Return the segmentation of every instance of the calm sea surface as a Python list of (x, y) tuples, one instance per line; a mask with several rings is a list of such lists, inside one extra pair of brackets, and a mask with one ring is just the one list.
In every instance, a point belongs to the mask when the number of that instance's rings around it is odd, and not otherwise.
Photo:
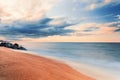
[(56, 57), (64, 60), (68, 60), (76, 62), (85, 63), (101, 67), (108, 68), (116, 70), (120, 70), (120, 43), (67, 43), (63, 42), (65, 43), (44, 43), (34, 44), (37, 46), (33, 49), (30, 49), (30, 51), (33, 51), (41, 55), (44, 55)]

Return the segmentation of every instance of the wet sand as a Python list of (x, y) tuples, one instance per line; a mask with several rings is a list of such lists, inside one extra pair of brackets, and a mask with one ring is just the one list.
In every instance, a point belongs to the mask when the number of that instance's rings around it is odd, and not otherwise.
[(10, 49), (2, 47), (0, 47), (0, 80), (96, 80), (83, 74), (77, 71), (65, 64), (56, 60), (50, 59), (44, 57), (36, 56), (38, 55), (27, 54), (23, 52), (20, 52), (14, 51)]

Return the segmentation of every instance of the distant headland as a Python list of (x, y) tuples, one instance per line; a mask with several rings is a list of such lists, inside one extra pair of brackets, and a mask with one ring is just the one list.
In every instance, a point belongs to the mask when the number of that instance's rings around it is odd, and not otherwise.
[(27, 50), (27, 49), (17, 43), (14, 43), (14, 44), (7, 41), (1, 40), (0, 41), (0, 47), (5, 47), (18, 50)]

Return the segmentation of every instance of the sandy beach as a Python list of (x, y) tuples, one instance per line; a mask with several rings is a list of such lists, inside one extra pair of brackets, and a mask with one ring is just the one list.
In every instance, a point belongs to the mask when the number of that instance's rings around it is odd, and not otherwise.
[(83, 74), (78, 72), (67, 65), (61, 62), (54, 60), (43, 57), (38, 56), (36, 55), (28, 54), (21, 52), (17, 52), (7, 48), (1, 47), (0, 48), (0, 80), (96, 80)]

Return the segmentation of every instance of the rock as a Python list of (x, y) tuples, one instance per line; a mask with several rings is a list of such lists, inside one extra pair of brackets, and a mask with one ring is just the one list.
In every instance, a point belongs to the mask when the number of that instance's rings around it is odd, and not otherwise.
[(28, 50), (22, 46), (18, 46), (20, 45), (16, 43), (14, 44), (11, 43), (6, 41), (0, 40), (0, 47), (5, 47), (14, 49), (21, 50)]

